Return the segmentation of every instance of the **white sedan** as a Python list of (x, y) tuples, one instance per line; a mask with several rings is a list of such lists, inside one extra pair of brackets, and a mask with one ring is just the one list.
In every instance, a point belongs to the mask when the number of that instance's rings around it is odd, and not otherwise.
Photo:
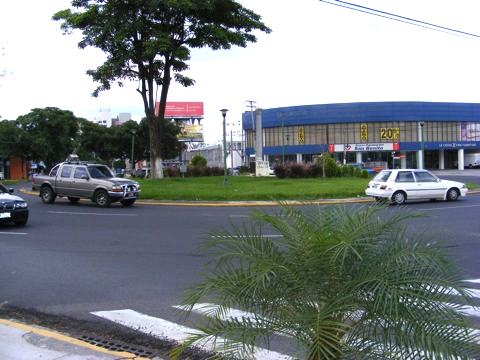
[(366, 195), (374, 197), (377, 200), (389, 200), (397, 204), (403, 204), (406, 200), (423, 199), (440, 199), (452, 201), (456, 200), (460, 197), (465, 197), (468, 190), (465, 184), (459, 182), (439, 179), (438, 177), (426, 170), (416, 169), (397, 169), (393, 170), (382, 170), (373, 180), (369, 182), (367, 189), (365, 191)]

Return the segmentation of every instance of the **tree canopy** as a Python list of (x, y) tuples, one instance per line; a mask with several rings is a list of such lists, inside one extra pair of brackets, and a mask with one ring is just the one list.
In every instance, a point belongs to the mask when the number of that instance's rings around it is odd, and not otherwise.
[[(167, 122), (163, 119), (169, 88), (172, 80), (184, 86), (194, 85), (194, 80), (182, 74), (189, 67), (190, 49), (206, 47), (213, 49), (230, 49), (232, 45), (244, 47), (249, 43), (257, 41), (253, 31), (271, 32), (269, 28), (262, 22), (260, 16), (233, 0), (73, 0), (71, 5), (80, 11), (62, 10), (53, 15), (53, 19), (63, 21), (61, 27), (66, 33), (76, 29), (82, 31), (83, 37), (79, 44), (80, 49), (89, 46), (98, 47), (108, 55), (106, 61), (95, 69), (87, 72), (99, 85), (92, 94), (96, 97), (100, 91), (109, 90), (114, 82), (122, 87), (124, 81), (139, 81), (138, 91), (141, 95), (149, 131), (149, 141), (152, 172), (154, 177), (163, 177), (162, 166), (162, 159), (166, 157), (166, 148), (162, 145), (166, 140), (164, 135)], [(160, 86), (159, 113), (155, 113), (157, 99), (156, 94)]]
[[(144, 160), (148, 155), (148, 130), (145, 118), (139, 123), (131, 120), (119, 126), (106, 127), (75, 116), (71, 111), (50, 107), (41, 109), (33, 109), (30, 113), (20, 116), (17, 120), (11, 121), (6, 120), (0, 121), (0, 157), (7, 158), (13, 156), (19, 156), (38, 162), (43, 160), (48, 168), (63, 160), (71, 153), (77, 153), (81, 160), (94, 160), (109, 164), (116, 160), (124, 162), (126, 158), (130, 159), (133, 133), (135, 133), (134, 150), (135, 161)], [(173, 123), (169, 123), (166, 127), (165, 138), (166, 154), (171, 157), (175, 157), (182, 148), (182, 144), (177, 141), (177, 136), (181, 130)]]
[(38, 161), (43, 160), (48, 167), (65, 159), (66, 155), (72, 152), (74, 148), (74, 141), (77, 136), (78, 130), (78, 123), (77, 119), (71, 111), (58, 109), (53, 107), (48, 107), (43, 109), (33, 109), (30, 113), (20, 116), (16, 121), (18, 126), (24, 131), (23, 135), (26, 143), (28, 143), (28, 149), (25, 149), (25, 155), (32, 160)]

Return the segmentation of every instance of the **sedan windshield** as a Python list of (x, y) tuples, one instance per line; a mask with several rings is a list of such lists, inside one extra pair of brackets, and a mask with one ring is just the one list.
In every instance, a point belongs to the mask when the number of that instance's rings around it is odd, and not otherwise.
[(94, 166), (89, 166), (87, 167), (91, 177), (94, 178), (110, 178), (114, 177), (114, 176), (109, 168), (105, 166), (100, 165), (96, 165)]

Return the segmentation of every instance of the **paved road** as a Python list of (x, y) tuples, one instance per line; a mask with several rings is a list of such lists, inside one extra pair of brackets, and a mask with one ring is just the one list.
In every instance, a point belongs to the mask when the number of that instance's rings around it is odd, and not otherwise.
[[(133, 327), (140, 327), (149, 324), (156, 329), (162, 329), (159, 335), (183, 337), (185, 329), (174, 306), (178, 304), (185, 288), (197, 281), (207, 259), (198, 254), (198, 247), (210, 229), (247, 220), (251, 208), (171, 207), (141, 205), (128, 208), (113, 206), (108, 209), (100, 209), (88, 202), (73, 205), (60, 199), (51, 205), (43, 205), (37, 197), (25, 196), (31, 207), (31, 220), (25, 228), (0, 227), (0, 303), (37, 310), (43, 313), (108, 324), (116, 322)], [(477, 219), (480, 208), (480, 194), (454, 203), (444, 202), (421, 202), (408, 204), (403, 211), (424, 211), (430, 216), (412, 223), (413, 228), (426, 228), (436, 233), (461, 267), (466, 280), (474, 280), (470, 284), (473, 289), (479, 290), (480, 269), (478, 258), (480, 247), (480, 224)], [(262, 359), (279, 358), (278, 354), (265, 354)], [(282, 353), (286, 349), (280, 344), (275, 350)], [(473, 310), (476, 319), (478, 314)]]

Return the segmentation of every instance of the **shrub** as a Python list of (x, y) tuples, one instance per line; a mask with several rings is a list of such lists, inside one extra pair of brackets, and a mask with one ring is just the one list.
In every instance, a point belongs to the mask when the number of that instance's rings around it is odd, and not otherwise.
[(336, 163), (334, 159), (327, 155), (322, 159), (325, 163), (325, 173), (326, 177), (336, 177), (342, 174), (341, 173), (341, 172), (338, 165)]
[(297, 163), (293, 163), (288, 165), (288, 177), (293, 178), (302, 178), (306, 177), (307, 173), (304, 165), (302, 164)]
[(287, 170), (285, 166), (281, 164), (274, 166), (274, 172), (275, 176), (282, 179), (287, 177)]
[(201, 155), (196, 155), (191, 159), (190, 164), (193, 166), (202, 167), (206, 167), (207, 165), (207, 160)]
[(178, 168), (174, 167), (169, 167), (165, 169), (166, 171), (166, 176), (171, 177), (180, 177), (181, 175), (181, 174)]
[(204, 175), (205, 171), (204, 167), (196, 166), (189, 166), (187, 172), (188, 176), (198, 177)]
[(323, 176), (322, 169), (322, 167), (317, 162), (315, 163), (309, 163), (307, 166), (306, 172), (308, 177), (312, 177), (314, 178)]
[(362, 175), (362, 169), (361, 169), (358, 167), (356, 167), (354, 171), (354, 176), (357, 177), (361, 177)]

